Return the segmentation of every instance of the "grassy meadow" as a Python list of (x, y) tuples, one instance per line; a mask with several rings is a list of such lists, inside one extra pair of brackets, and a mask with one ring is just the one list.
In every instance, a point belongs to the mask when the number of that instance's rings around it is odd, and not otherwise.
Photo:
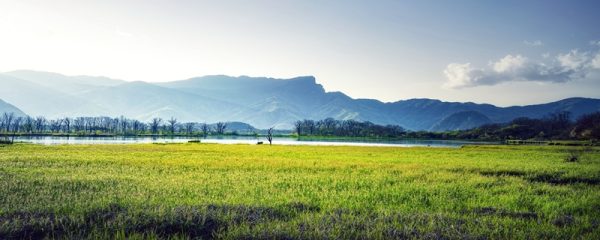
[[(556, 239), (600, 239), (600, 148), (549, 146), (469, 146), (457, 149), (445, 148), (410, 148), (185, 144), (75, 145), (48, 146), (28, 144), (0, 145), (0, 239), (26, 238), (133, 238), (270, 239), (405, 239), (409, 238), (446, 239), (466, 238), (517, 239), (535, 238)], [(571, 162), (564, 159), (575, 150), (578, 160)]]

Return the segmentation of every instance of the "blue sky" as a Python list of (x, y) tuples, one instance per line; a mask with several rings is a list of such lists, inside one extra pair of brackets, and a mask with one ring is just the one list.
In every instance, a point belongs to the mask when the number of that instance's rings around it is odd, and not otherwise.
[(355, 98), (375, 98), (386, 102), (412, 98), (435, 98), (450, 101), (486, 102), (504, 106), (538, 103), (576, 96), (600, 97), (600, 27), (600, 2), (596, 1), (272, 1), (34, 1), (25, 0), (12, 1), (0, 0), (0, 31), (3, 35), (0, 39), (0, 71), (27, 69), (49, 71), (72, 75), (102, 75), (126, 80), (167, 81), (212, 74), (264, 76), (285, 78), (311, 74), (329, 91), (341, 91)]

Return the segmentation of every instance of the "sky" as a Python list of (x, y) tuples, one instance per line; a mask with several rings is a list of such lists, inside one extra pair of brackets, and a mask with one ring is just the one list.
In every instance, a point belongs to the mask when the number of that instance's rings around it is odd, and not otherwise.
[(260, 1), (106, 0), (102, 1), (28, 0), (9, 1), (0, 0), (0, 72), (24, 69), (55, 72), (70, 75), (104, 76), (130, 81), (164, 82), (214, 74), (258, 76), (285, 78), (312, 75), (328, 91), (341, 91), (354, 98), (372, 98), (388, 102), (414, 98), (433, 98), (448, 101), (490, 103), (501, 106), (535, 104), (571, 97), (600, 97), (600, 1), (521, 1), (462, 0), (448, 1), (341, 1), (284, 0)]

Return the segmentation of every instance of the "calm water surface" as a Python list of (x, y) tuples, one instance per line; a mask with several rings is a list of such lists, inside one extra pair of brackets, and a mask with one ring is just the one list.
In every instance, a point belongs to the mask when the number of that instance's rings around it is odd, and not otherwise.
[[(186, 137), (89, 137), (38, 136), (23, 136), (21, 137), (16, 137), (14, 141), (48, 145), (65, 144), (129, 144), (152, 143), (185, 143), (191, 140), (195, 140), (200, 139), (202, 143), (233, 144), (257, 144), (260, 140), (265, 144), (269, 144), (265, 137), (245, 137), (237, 136), (215, 137), (200, 138)], [(398, 147), (421, 147), (425, 146), (434, 147), (460, 147), (464, 145), (475, 144), (490, 144), (490, 142), (481, 142), (442, 140), (381, 140), (339, 139), (329, 139), (325, 140), (321, 139), (315, 140), (280, 137), (273, 139), (273, 145), (305, 145), (350, 146), (375, 146)]]

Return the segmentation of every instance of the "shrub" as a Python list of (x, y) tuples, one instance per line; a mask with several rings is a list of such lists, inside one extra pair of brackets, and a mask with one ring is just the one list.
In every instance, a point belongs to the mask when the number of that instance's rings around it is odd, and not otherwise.
[(567, 162), (578, 162), (581, 156), (581, 151), (575, 150), (570, 150), (566, 152), (568, 153), (567, 154), (564, 160)]

